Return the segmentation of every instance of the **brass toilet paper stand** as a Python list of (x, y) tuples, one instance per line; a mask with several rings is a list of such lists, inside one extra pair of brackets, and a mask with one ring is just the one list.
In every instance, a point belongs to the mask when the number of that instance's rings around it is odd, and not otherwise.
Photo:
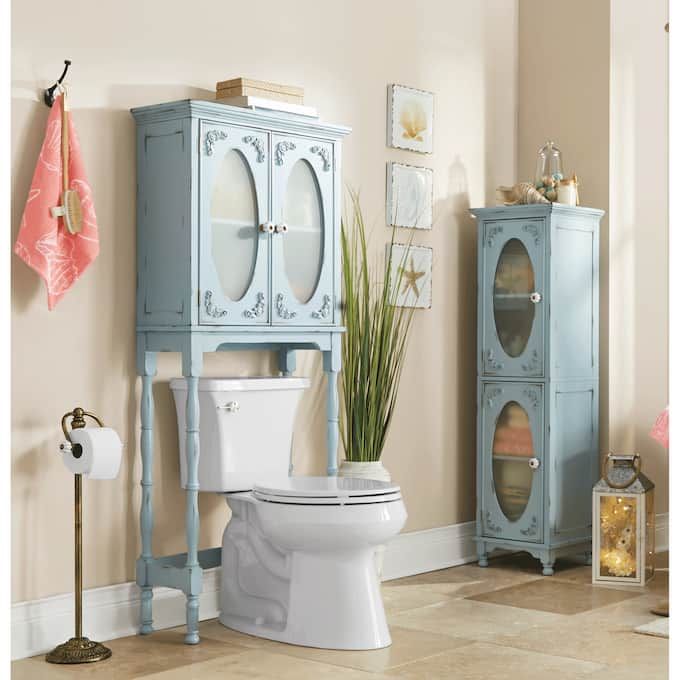
[[(45, 658), (49, 663), (67, 664), (90, 663), (104, 660), (112, 656), (112, 651), (100, 643), (90, 640), (82, 635), (82, 474), (74, 474), (75, 504), (74, 521), (75, 537), (75, 635), (66, 642), (59, 645), (47, 654)], [(100, 427), (104, 426), (101, 420), (95, 415), (77, 406), (62, 417), (61, 426), (67, 441), (72, 442), (66, 426), (67, 418), (72, 417), (70, 425), (71, 429), (85, 428), (85, 416), (92, 418)], [(78, 458), (83, 453), (79, 444), (74, 444), (72, 449), (74, 457)]]

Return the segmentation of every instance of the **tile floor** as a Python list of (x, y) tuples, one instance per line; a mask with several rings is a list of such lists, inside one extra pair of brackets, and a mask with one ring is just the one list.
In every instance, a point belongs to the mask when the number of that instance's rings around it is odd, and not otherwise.
[[(661, 570), (646, 589), (595, 588), (590, 585), (590, 568), (566, 559), (558, 562), (554, 577), (541, 577), (538, 562), (521, 553), (492, 560), (488, 569), (467, 565), (383, 583), (383, 593), (393, 639), (391, 648), (365, 652), (344, 652), (296, 647), (251, 637), (228, 630), (214, 620), (201, 623), (202, 644), (195, 646), (182, 645), (182, 629), (160, 631), (147, 638), (131, 637), (108, 642), (114, 653), (110, 660), (90, 666), (60, 667), (46, 664), (41, 656), (14, 662), (12, 676), (16, 680), (57, 680), (71, 678), (170, 680), (276, 679), (281, 680), (381, 680), (454, 678), (458, 680), (485, 680), (498, 677), (529, 680), (550, 678), (600, 680), (614, 677), (618, 680), (667, 680), (668, 640), (632, 633), (633, 628), (654, 618), (648, 610), (668, 595), (668, 571)], [(667, 555), (659, 555), (659, 568), (667, 567)]]

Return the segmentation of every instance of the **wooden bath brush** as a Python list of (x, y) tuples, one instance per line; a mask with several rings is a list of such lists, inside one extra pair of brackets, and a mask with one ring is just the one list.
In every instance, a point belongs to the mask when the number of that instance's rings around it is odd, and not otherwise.
[(69, 188), (69, 134), (68, 109), (66, 92), (64, 89), (61, 100), (62, 108), (62, 125), (61, 132), (63, 191), (62, 194), (62, 205), (50, 209), (53, 217), (62, 217), (64, 225), (70, 234), (74, 234), (79, 233), (82, 229), (82, 212), (81, 203), (79, 195), (76, 191)]

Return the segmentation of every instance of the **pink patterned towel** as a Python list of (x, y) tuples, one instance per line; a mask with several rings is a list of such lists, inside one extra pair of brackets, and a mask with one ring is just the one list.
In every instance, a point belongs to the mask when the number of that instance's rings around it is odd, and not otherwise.
[(70, 115), (67, 110), (69, 125), (69, 169), (70, 189), (77, 191), (81, 200), (83, 224), (82, 232), (70, 235), (61, 218), (56, 218), (51, 215), (50, 209), (61, 204), (61, 195), (63, 187), (61, 149), (62, 105), (61, 96), (56, 98), (47, 122), (46, 133), (30, 189), (14, 251), (22, 259), (42, 277), (46, 283), (48, 296), (48, 309), (52, 310), (63, 296), (96, 257), (99, 252), (98, 232), (91, 189), (85, 174), (79, 142)]
[(668, 405), (658, 417), (650, 433), (650, 436), (662, 444), (665, 448), (669, 448), (669, 409)]

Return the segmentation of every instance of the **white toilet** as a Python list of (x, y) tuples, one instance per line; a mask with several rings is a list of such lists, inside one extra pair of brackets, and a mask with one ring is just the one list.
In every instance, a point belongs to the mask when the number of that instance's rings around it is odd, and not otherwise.
[[(289, 477), (294, 416), (303, 390), (310, 386), (307, 378), (209, 378), (199, 380), (200, 433), (199, 482), (201, 491), (223, 493), (233, 514), (223, 534), (220, 621), (227, 627), (253, 635), (292, 644), (324, 648), (360, 650), (382, 648), (391, 644), (374, 563), (375, 548), (401, 531), (407, 516), (398, 486), (380, 481), (331, 477)], [(178, 420), (182, 487), (186, 486), (186, 464), (184, 446), (186, 387), (185, 379), (173, 379), (170, 384), (175, 400)]]

